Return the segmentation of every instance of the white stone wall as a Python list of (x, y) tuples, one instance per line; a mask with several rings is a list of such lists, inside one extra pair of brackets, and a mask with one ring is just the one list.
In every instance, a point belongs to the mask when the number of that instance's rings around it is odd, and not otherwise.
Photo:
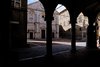
[(27, 21), (29, 22), (33, 22), (34, 20), (34, 10), (30, 8), (28, 8), (27, 15)]
[(84, 16), (83, 13), (80, 13), (79, 16), (78, 16), (76, 21), (78, 22), (75, 24), (81, 27), (83, 27), (84, 20)]
[(32, 30), (36, 29), (34, 27), (34, 23), (28, 23), (27, 25), (27, 29)]
[(61, 25), (65, 31), (71, 28), (70, 21), (70, 16), (68, 10), (64, 10), (66, 11), (61, 12), (59, 16), (59, 25)]

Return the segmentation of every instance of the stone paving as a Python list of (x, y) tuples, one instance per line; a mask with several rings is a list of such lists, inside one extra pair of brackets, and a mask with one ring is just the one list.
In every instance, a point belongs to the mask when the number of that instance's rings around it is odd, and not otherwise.
[[(98, 58), (100, 55), (100, 54), (97, 53), (100, 53), (99, 51), (97, 52), (94, 51), (96, 50), (90, 50), (90, 52), (87, 50), (86, 49), (84, 45), (82, 46), (77, 46), (77, 52), (74, 54), (73, 54), (70, 52), (71, 48), (70, 43), (68, 46), (66, 43), (62, 43), (62, 41), (59, 45), (58, 43), (57, 45), (58, 41), (55, 46), (55, 42), (54, 45), (52, 47), (53, 58), (52, 62), (54, 63), (51, 63), (57, 65), (62, 64), (60, 65), (64, 64), (68, 63), (67, 64), (71, 62), (74, 64), (74, 63), (76, 64), (80, 64), (78, 63), (83, 64), (85, 61), (85, 64), (89, 63), (86, 61), (90, 60), (95, 59), (96, 62), (98, 62), (96, 61), (100, 59)], [(45, 60), (46, 50), (46, 44), (45, 46), (43, 42), (42, 45), (40, 44), (42, 43), (34, 43), (31, 47), (27, 48), (23, 48), (13, 49), (14, 50), (10, 51), (9, 56), (9, 60), (10, 60), (9, 64), (19, 64), (23, 65), (26, 64), (30, 65), (28, 64), (33, 64), (33, 63), (37, 65), (38, 64), (47, 64)], [(83, 43), (77, 43), (80, 44), (85, 44)], [(93, 51), (93, 55), (92, 53), (91, 51)], [(90, 57), (87, 56), (89, 55)], [(44, 41), (40, 41), (42, 42)], [(95, 57), (97, 58), (94, 58)], [(83, 60), (80, 60), (81, 59)]]
[(39, 66), (48, 67), (52, 67), (56, 66), (60, 67), (58, 66), (63, 67), (67, 67), (65, 66), (72, 67), (92, 67), (90, 66), (95, 67), (100, 67), (100, 61), (99, 63), (100, 59), (100, 49), (89, 49), (83, 48), (78, 50), (74, 53), (69, 52), (71, 51), (67, 51), (53, 55), (51, 58), (47, 58), (44, 56), (45, 57), (34, 58), (26, 60), (19, 61), (15, 63), (9, 65), (11, 66), (15, 65), (14, 66), (16, 65), (17, 66), (21, 66), (36, 67), (41, 67)]

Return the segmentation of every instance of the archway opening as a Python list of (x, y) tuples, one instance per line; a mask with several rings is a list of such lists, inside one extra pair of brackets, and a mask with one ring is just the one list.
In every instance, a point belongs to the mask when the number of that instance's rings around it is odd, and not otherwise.
[(78, 16), (77, 18), (76, 29), (76, 46), (81, 46), (86, 47), (87, 37), (87, 28), (89, 24), (88, 23), (88, 17), (87, 16), (83, 16), (85, 15), (81, 12)]
[(46, 55), (46, 21), (44, 20), (45, 18), (45, 10), (42, 4), (39, 0), (28, 0), (27, 7), (27, 44), (31, 45), (30, 46), (30, 49), (32, 49), (31, 53), (33, 51), (34, 52), (33, 56), (35, 56), (32, 58), (44, 56)]
[(72, 37), (71, 33), (72, 34), (71, 30), (70, 17), (69, 12), (66, 7), (61, 4), (58, 4), (56, 8), (55, 9), (54, 13), (53, 14), (54, 20), (52, 22), (52, 31), (54, 34), (54, 38), (52, 34), (52, 43), (53, 45), (51, 46), (54, 46), (52, 50), (57, 52), (58, 53), (64, 51), (70, 50), (71, 48), (71, 35)]

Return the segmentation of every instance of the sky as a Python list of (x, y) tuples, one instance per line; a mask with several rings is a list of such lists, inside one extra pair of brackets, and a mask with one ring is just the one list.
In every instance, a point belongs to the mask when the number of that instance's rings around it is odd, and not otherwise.
[[(61, 4), (58, 4), (58, 6), (56, 7), (56, 9), (58, 12), (61, 12), (62, 10), (67, 9), (63, 6)], [(32, 2), (35, 2), (39, 0), (28, 0), (28, 4), (32, 3)], [(59, 9), (57, 9), (58, 7)], [(61, 6), (61, 7), (60, 7)], [(60, 8), (59, 7), (60, 7)]]
[(28, 0), (28, 4), (34, 2), (39, 1), (37, 0)]
[[(65, 7), (60, 4), (58, 4), (56, 8), (57, 11), (60, 12), (64, 10), (65, 9), (67, 9)], [(60, 8), (59, 9), (59, 7), (60, 7)]]

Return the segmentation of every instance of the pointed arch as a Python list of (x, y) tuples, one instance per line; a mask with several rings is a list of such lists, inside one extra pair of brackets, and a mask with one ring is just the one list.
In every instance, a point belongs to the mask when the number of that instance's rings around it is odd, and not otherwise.
[(66, 31), (71, 28), (70, 21), (70, 16), (69, 12), (65, 6), (61, 4), (58, 4), (55, 10), (57, 11), (59, 15), (59, 20), (58, 18), (59, 22), (58, 20), (59, 24), (60, 25), (61, 25), (65, 31)]
[(78, 15), (77, 19), (77, 23), (83, 23), (84, 21), (84, 16), (82, 12)]

